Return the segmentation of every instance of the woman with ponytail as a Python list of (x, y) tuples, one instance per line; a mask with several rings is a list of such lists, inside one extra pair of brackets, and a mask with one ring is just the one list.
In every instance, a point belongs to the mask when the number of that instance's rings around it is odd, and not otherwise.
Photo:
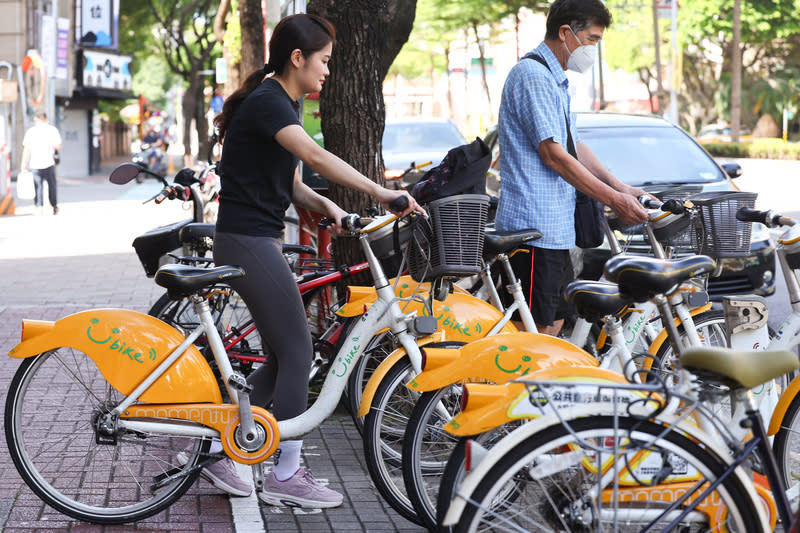
[[(298, 170), (298, 159), (329, 180), (371, 195), (385, 207), (401, 193), (409, 198), (409, 207), (399, 215), (421, 209), (409, 195), (381, 187), (320, 146), (305, 132), (298, 118), (300, 98), (306, 94), (319, 91), (329, 73), (328, 66), (335, 42), (335, 29), (329, 21), (315, 15), (299, 14), (283, 18), (275, 28), (269, 44), (269, 60), (264, 68), (249, 75), (240, 88), (225, 100), (222, 112), (214, 120), (223, 147), (218, 172), (222, 179), (214, 246), (214, 263), (239, 265), (245, 269), (246, 277), (230, 283), (244, 299), (255, 321), (263, 342), (275, 356), (248, 377), (252, 385), (251, 404), (266, 407), (271, 403), (276, 420), (290, 419), (304, 412), (308, 402), (308, 379), (313, 352), (305, 311), (295, 280), (281, 252), (283, 217), (290, 203), (318, 212), (337, 222), (331, 228), (341, 232), (340, 221), (347, 213), (329, 199), (319, 195), (301, 181)], [(265, 478), (259, 498), (268, 504), (319, 508), (340, 506), (342, 495), (318, 483), (307, 469), (300, 467), (301, 440), (281, 442), (274, 456), (275, 467)], [(240, 488), (242, 482), (224, 459), (204, 470), (204, 475), (214, 481), (214, 476), (225, 479), (215, 485), (234, 494), (228, 487)], [(212, 468), (225, 471), (222, 476), (208, 471)]]

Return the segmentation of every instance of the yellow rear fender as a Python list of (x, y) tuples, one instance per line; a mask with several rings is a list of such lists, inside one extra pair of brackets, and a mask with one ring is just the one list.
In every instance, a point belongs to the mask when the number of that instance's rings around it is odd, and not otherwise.
[[(542, 397), (537, 397), (537, 406), (531, 403), (531, 394), (523, 382), (511, 382), (503, 384), (465, 384), (468, 400), (464, 410), (453, 418), (444, 428), (447, 432), (457, 436), (467, 436), (476, 435), (516, 420), (537, 418), (543, 415), (539, 407), (547, 401)], [(532, 373), (525, 378), (533, 380), (593, 383), (615, 383), (628, 384), (622, 374), (594, 367), (566, 366), (546, 369)], [(597, 393), (597, 387), (593, 385), (583, 386), (585, 391), (570, 387), (564, 387), (563, 391), (556, 387), (548, 388), (548, 397), (553, 401), (556, 409), (591, 401)], [(622, 394), (635, 394), (638, 398), (643, 394), (637, 391), (623, 391)], [(477, 397), (473, 401), (473, 389)]]
[[(408, 384), (408, 388), (422, 392), (436, 390), (466, 379), (475, 378), (490, 382), (501, 383), (526, 376), (531, 373), (560, 366), (598, 366), (598, 361), (588, 353), (563, 339), (533, 332), (517, 332), (500, 334), (474, 341), (453, 352), (452, 359), (448, 364), (431, 366), (428, 362), (424, 371)], [(430, 362), (430, 350), (426, 350), (427, 358)], [(440, 362), (444, 356), (439, 355)]]
[[(361, 402), (359, 406), (358, 417), (364, 417), (368, 413), (378, 387), (389, 371), (398, 361), (406, 357), (407, 353), (404, 347), (400, 347), (393, 352), (383, 360), (373, 372), (362, 393)], [(443, 332), (437, 332), (433, 335), (417, 340), (418, 347), (433, 343), (441, 342), (445, 341)]]
[[(61, 347), (72, 348), (82, 352), (92, 359), (104, 377), (113, 388), (125, 395), (133, 391), (185, 338), (179, 331), (154, 317), (133, 311), (120, 309), (96, 309), (73, 314), (54, 322), (23, 321), (23, 340), (8, 353), (13, 358), (27, 358)], [(221, 403), (222, 399), (215, 377), (208, 364), (193, 344), (171, 367), (142, 394), (139, 401), (151, 403), (200, 403), (204, 402)]]
[(768, 435), (773, 437), (780, 429), (782, 423), (787, 411), (790, 406), (792, 401), (800, 392), (800, 374), (791, 381), (787, 387), (781, 394), (771, 417), (768, 428)]

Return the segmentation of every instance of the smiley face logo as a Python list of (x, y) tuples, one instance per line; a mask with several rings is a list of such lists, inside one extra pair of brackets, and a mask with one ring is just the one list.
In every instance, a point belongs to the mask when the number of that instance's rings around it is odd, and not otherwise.
[[(517, 359), (513, 357), (506, 357), (504, 359), (513, 361), (510, 363), (507, 361), (501, 363), (501, 357), (504, 352), (508, 351), (508, 346), (501, 345), (498, 349), (499, 353), (496, 354), (495, 361), (496, 367), (502, 372), (510, 374), (526, 375), (530, 370), (530, 366), (525, 365), (533, 359), (530, 355), (523, 355)], [(524, 371), (521, 370), (523, 366), (527, 366)], [(516, 363), (516, 366), (512, 366)]]

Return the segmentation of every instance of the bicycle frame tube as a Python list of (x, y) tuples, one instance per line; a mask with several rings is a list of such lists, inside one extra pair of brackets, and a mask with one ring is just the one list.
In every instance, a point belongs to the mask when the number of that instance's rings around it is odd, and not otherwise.
[(360, 240), (372, 273), (377, 292), (377, 299), (367, 312), (363, 314), (338, 352), (336, 359), (338, 363), (334, 365), (326, 378), (319, 396), (314, 404), (304, 413), (294, 418), (278, 422), (281, 438), (290, 439), (299, 437), (315, 429), (332, 413), (339, 401), (355, 362), (362, 356), (369, 341), (378, 331), (388, 328), (393, 332), (406, 350), (416, 375), (421, 371), (421, 354), (414, 338), (408, 333), (404, 314), (397, 303), (393, 289), (386, 279), (383, 269), (369, 246), (366, 234), (362, 234)]

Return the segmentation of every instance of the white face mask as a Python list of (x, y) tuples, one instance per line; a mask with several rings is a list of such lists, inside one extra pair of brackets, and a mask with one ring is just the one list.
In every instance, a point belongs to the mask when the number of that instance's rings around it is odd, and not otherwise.
[[(593, 45), (583, 45), (573, 30), (570, 27), (570, 30), (581, 45), (570, 53), (567, 66), (568, 69), (579, 73), (583, 73), (591, 69), (595, 61), (596, 55), (596, 47)], [(565, 47), (569, 53), (569, 50), (565, 41), (564, 42)]]

